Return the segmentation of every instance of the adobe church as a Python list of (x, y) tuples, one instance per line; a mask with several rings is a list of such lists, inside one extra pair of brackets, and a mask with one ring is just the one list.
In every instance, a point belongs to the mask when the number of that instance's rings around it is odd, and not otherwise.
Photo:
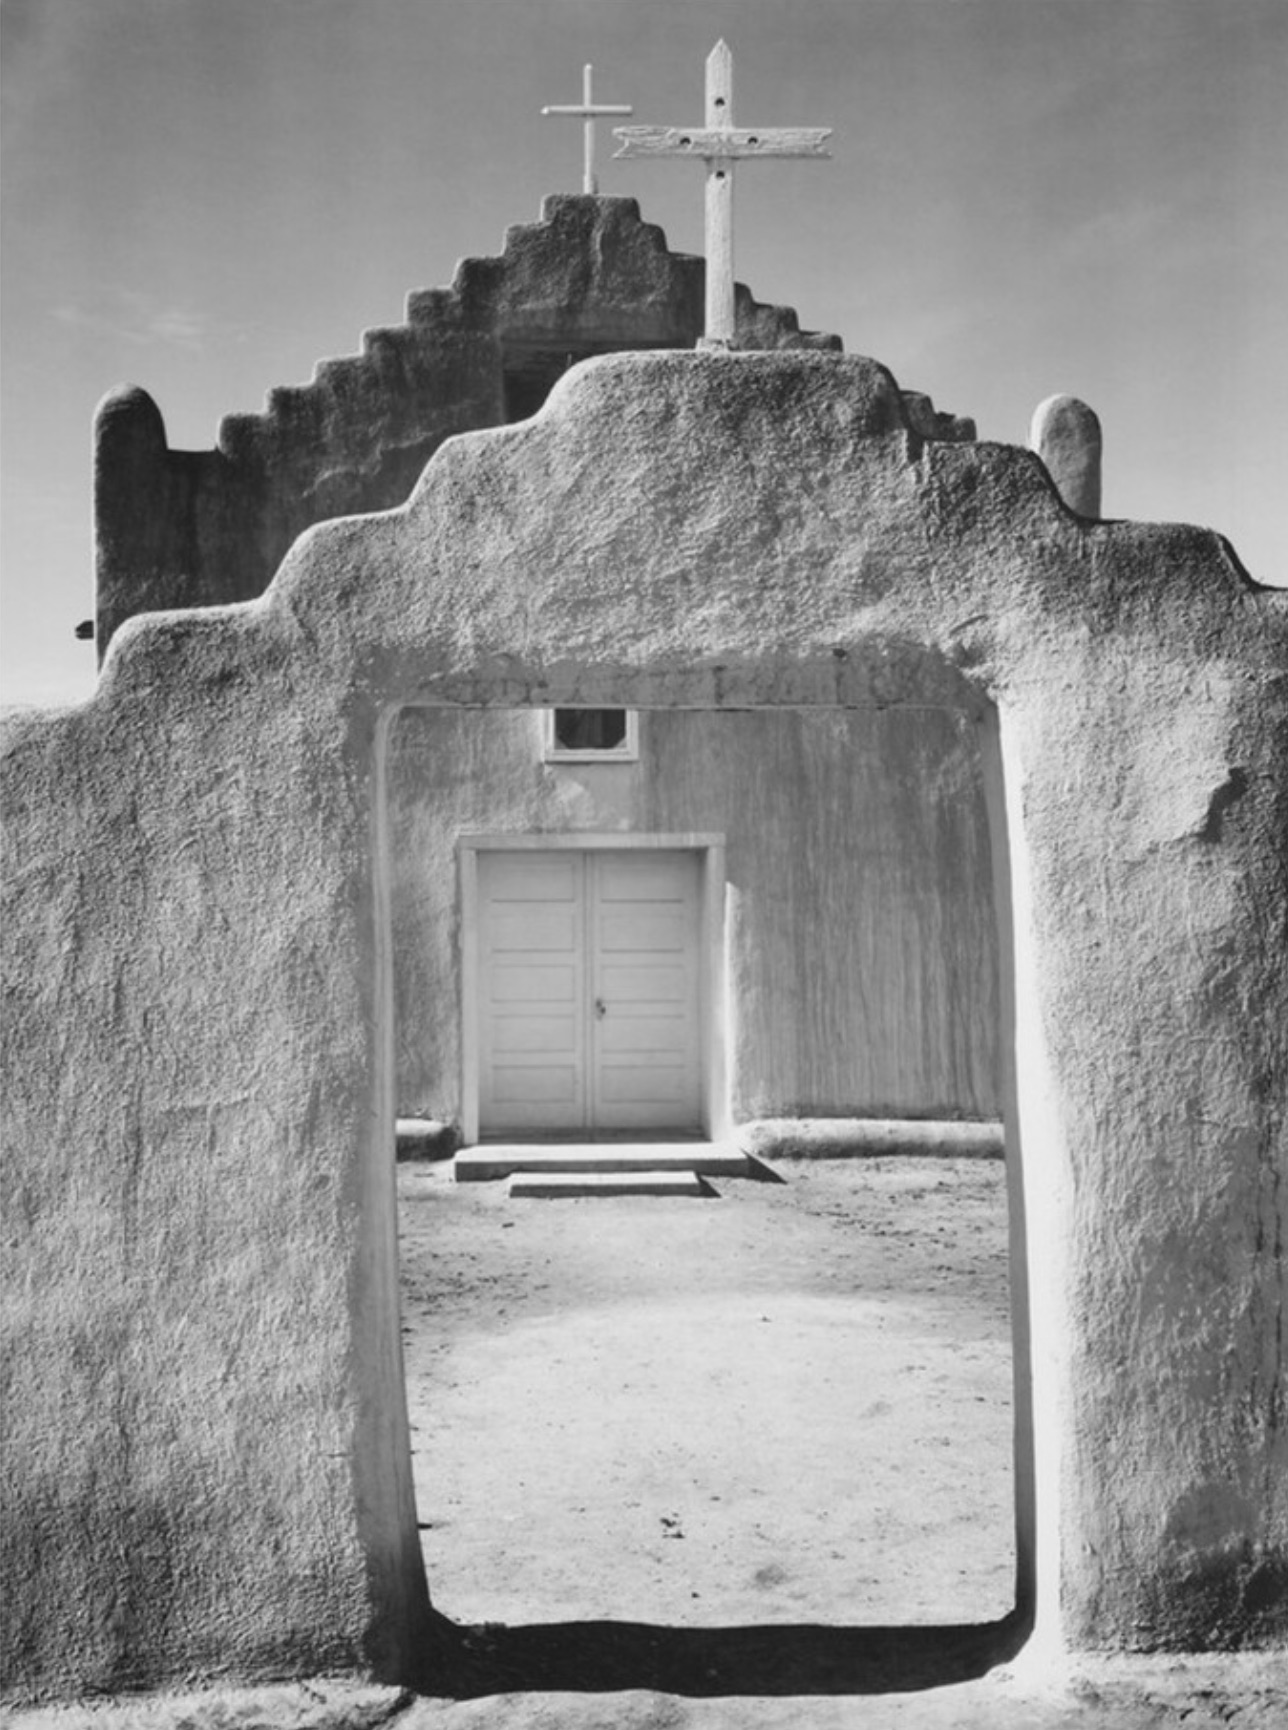
[[(607, 681), (593, 706), (555, 707), (540, 689), (484, 709), (407, 706), (391, 728), (388, 794), (399, 1116), (443, 1121), (467, 1144), (490, 1133), (728, 1132), (766, 1117), (992, 1121), (999, 1116), (995, 910), (975, 713), (927, 703), (916, 710), (846, 705), (625, 710)], [(528, 419), (575, 363), (613, 350), (691, 350), (703, 332), (703, 261), (672, 254), (632, 199), (564, 196), (547, 199), (541, 223), (511, 230), (501, 258), (464, 260), (451, 290), (412, 295), (404, 328), (367, 332), (362, 357), (322, 363), (311, 386), (272, 392), (265, 415), (229, 417), (213, 453), (169, 452), (158, 410), (140, 391), (118, 392), (101, 407), (96, 433), (99, 649), (136, 612), (248, 599), (262, 592), (293, 540), (316, 520), (400, 506), (426, 461), (451, 434)], [(740, 292), (736, 335), (741, 351), (840, 353), (839, 339), (800, 332), (792, 312), (759, 305)], [(921, 437), (970, 440), (974, 427), (907, 395)], [(622, 568), (610, 580), (629, 592), (635, 574)]]
[(562, 195), (446, 288), (411, 296), (407, 322), (224, 426), (211, 453), (171, 452), (157, 406), (135, 389), (108, 398), (96, 428), (100, 686), (83, 706), (9, 718), (4, 741), (8, 1395), (6, 1693), (16, 1699), (166, 1683), (197, 1671), (246, 1678), (347, 1671), (432, 1687), (432, 1613), (416, 1526), (398, 1328), (392, 1132), (400, 1112), (443, 1120), (469, 1142), (492, 1135), (735, 1134), (768, 1119), (1004, 1124), (1010, 1194), (1017, 1399), (1016, 1611), (980, 1648), (980, 1666), (1036, 1637), (1071, 1651), (1272, 1647), (1288, 1635), (1288, 1435), (1283, 1390), (1288, 600), (1251, 582), (1216, 532), (1099, 520), (1088, 417), (1058, 404), (1044, 456), (999, 444), (739, 288), (731, 336), (702, 345), (704, 262), (672, 254), (630, 199)]

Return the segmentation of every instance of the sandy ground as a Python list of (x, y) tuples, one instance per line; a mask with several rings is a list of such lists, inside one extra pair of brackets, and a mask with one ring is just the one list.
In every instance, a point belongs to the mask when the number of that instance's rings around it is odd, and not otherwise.
[(686, 1698), (655, 1692), (510, 1694), (457, 1702), (416, 1697), (404, 1691), (331, 1678), (253, 1688), (229, 1688), (48, 1707), (0, 1718), (11, 1730), (1283, 1730), (1288, 1699), (1283, 1656), (1249, 1654), (1238, 1657), (1146, 1658), (1089, 1661), (1038, 1677), (998, 1671), (973, 1682), (912, 1693), (836, 1698)]
[(433, 1601), (454, 1622), (526, 1623), (611, 1618), (695, 1628), (733, 1625), (976, 1622), (1002, 1616), (1012, 1605), (1011, 1404), (1004, 1171), (997, 1161), (883, 1159), (779, 1164), (784, 1183), (713, 1178), (711, 1198), (509, 1199), (504, 1184), (453, 1184), (447, 1165), (399, 1166), (405, 1352), (418, 1508)]

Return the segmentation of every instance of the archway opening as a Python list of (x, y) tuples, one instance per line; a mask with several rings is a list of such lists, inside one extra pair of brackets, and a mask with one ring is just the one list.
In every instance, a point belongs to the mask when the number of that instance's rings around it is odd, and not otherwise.
[[(492, 1663), (517, 1686), (652, 1686), (664, 1675), (685, 1692), (774, 1692), (773, 1667), (823, 1691), (918, 1685), (974, 1672), (1015, 1647), (1032, 1613), (1032, 1526), (1021, 1172), (1013, 1139), (1008, 1161), (903, 1152), (877, 1158), (801, 1158), (787, 1138), (769, 1164), (786, 1183), (713, 1182), (720, 1199), (514, 1202), (501, 1186), (457, 1187), (442, 1163), (401, 1166), (404, 1318), (413, 1461), (427, 1570), (458, 1692), (486, 1691)], [(638, 764), (542, 766), (540, 710), (407, 710), (393, 733), (389, 771), (399, 1108), (461, 1121), (461, 836), (496, 830), (575, 841), (614, 821), (624, 833), (685, 833), (682, 819), (725, 787), (728, 876), (719, 938), (729, 974), (719, 987), (729, 1124), (807, 1120), (819, 1146), (846, 1153), (844, 1120), (922, 1122), (1013, 1116), (1005, 821), (994, 712), (978, 701), (969, 709), (913, 704), (894, 710), (645, 711)], [(937, 1059), (970, 1087), (971, 1033), (986, 999), (994, 1076), (974, 1100), (926, 1090), (927, 1064), (904, 1057), (904, 1092), (874, 1093), (873, 1054), (855, 1052), (856, 1028), (941, 1014)], [(974, 907), (988, 906), (991, 988), (961, 960), (961, 930), (918, 874), (906, 822), (917, 808), (920, 839), (941, 849), (938, 876), (973, 835)], [(873, 760), (920, 715), (922, 746), (886, 777), (909, 795), (902, 821), (873, 800), (875, 768), (852, 776), (847, 804), (818, 799), (820, 762), (852, 760), (859, 734)], [(809, 991), (806, 955), (782, 1014), (764, 995), (785, 986), (781, 955), (810, 923), (856, 985), (850, 999)], [(687, 1630), (650, 1657), (624, 1634), (606, 1674), (580, 1650), (581, 1635), (601, 1627)], [(897, 918), (874, 884), (902, 855), (917, 884)], [(763, 1063), (793, 1025), (798, 1088)], [(790, 783), (814, 808), (804, 830), (793, 807), (774, 813), (771, 786)], [(805, 1081), (799, 1063), (831, 1021), (844, 1031)], [(760, 868), (745, 853), (749, 832), (781, 829)], [(434, 934), (443, 975), (417, 950), (408, 922)], [(449, 1630), (489, 1624), (488, 1659)], [(873, 954), (884, 947), (903, 961), (874, 978)], [(737, 1630), (739, 1682), (719, 1653)], [(856, 813), (880, 841), (854, 848)], [(417, 1076), (439, 1078), (442, 1092), (424, 1098)], [(522, 1680), (551, 1664), (562, 1682)], [(783, 1650), (785, 1624), (800, 1631), (800, 1647)], [(932, 778), (926, 781), (909, 789), (909, 760)], [(828, 1063), (848, 1093), (826, 1093)], [(897, 1628), (878, 1653), (867, 1636)]]

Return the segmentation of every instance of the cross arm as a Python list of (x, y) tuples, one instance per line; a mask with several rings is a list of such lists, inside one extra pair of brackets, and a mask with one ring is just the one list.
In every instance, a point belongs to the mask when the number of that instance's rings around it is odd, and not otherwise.
[(568, 116), (590, 118), (601, 116), (612, 116), (629, 115), (634, 112), (632, 105), (618, 104), (576, 104), (572, 105), (546, 105), (541, 108), (541, 115)]
[(708, 160), (766, 157), (830, 157), (825, 145), (832, 129), (804, 128), (777, 128), (766, 130), (728, 127), (701, 129), (659, 126), (634, 126), (613, 128), (613, 136), (620, 141), (620, 147), (614, 154), (615, 159), (650, 157), (691, 157)]

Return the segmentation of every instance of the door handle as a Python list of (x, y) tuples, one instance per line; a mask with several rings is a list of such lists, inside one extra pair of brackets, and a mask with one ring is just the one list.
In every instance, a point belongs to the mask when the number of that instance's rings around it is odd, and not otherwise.
[(595, 999), (595, 1013), (597, 1018), (602, 1019), (606, 1016), (608, 1006), (602, 998)]

